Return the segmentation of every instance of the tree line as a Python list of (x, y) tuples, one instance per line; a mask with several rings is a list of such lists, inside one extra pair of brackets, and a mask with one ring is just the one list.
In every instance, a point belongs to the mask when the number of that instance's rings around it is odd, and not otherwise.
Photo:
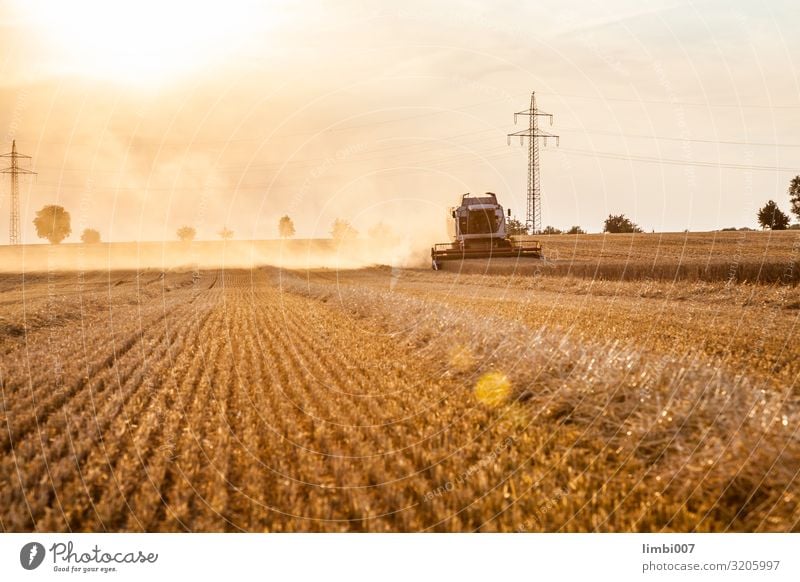
[[(58, 205), (47, 205), (37, 212), (33, 222), (38, 237), (46, 239), (52, 244), (59, 244), (72, 234), (70, 213), (63, 207)], [(337, 218), (332, 224), (330, 233), (332, 238), (338, 241), (350, 240), (357, 238), (358, 232), (349, 222), (343, 219)], [(296, 232), (293, 221), (287, 214), (279, 219), (277, 229), (280, 238), (292, 238)], [(197, 232), (195, 228), (187, 224), (177, 229), (176, 234), (177, 239), (183, 242), (191, 242), (196, 238)], [(80, 239), (83, 244), (96, 244), (101, 242), (101, 235), (98, 230), (91, 228), (85, 228), (82, 233)], [(225, 226), (217, 233), (221, 240), (230, 240), (234, 238), (234, 231)]]
[[(766, 204), (758, 210), (757, 217), (758, 223), (763, 229), (778, 230), (784, 230), (789, 228), (790, 221), (790, 217), (780, 209), (776, 202), (772, 200), (768, 200)], [(788, 190), (790, 206), (790, 212), (800, 220), (800, 174), (791, 180)]]
[[(51, 244), (58, 244), (71, 235), (71, 218), (69, 212), (59, 205), (47, 205), (37, 212), (33, 222), (39, 238), (47, 239)], [(777, 230), (784, 230), (788, 228), (800, 228), (800, 225), (790, 227), (790, 216), (782, 211), (776, 202), (770, 199), (757, 213), (757, 220), (762, 229)], [(639, 226), (623, 214), (610, 214), (604, 222), (604, 233), (639, 233), (643, 232)], [(337, 241), (344, 241), (357, 238), (359, 232), (345, 219), (338, 218), (332, 223), (330, 233), (332, 238)], [(791, 179), (788, 189), (790, 212), (800, 220), (800, 174)], [(293, 237), (296, 231), (293, 221), (287, 214), (278, 220), (277, 230), (279, 237), (284, 239)], [(529, 234), (525, 225), (517, 218), (509, 218), (506, 224), (507, 231), (511, 236)], [(179, 241), (190, 242), (196, 238), (197, 232), (193, 226), (183, 225), (175, 232)], [(81, 243), (94, 244), (101, 242), (101, 235), (98, 230), (86, 227), (81, 234)], [(564, 231), (548, 225), (539, 234), (586, 234), (580, 226), (574, 226)], [(217, 234), (223, 240), (230, 240), (234, 238), (234, 232), (225, 225)], [(382, 234), (378, 230), (385, 230), (385, 225), (378, 225), (370, 231), (370, 238), (381, 238)]]
[[(581, 226), (573, 226), (566, 230), (562, 230), (552, 226), (547, 226), (537, 233), (530, 233), (526, 226), (519, 220), (515, 218), (510, 218), (506, 224), (506, 230), (509, 235), (513, 236), (533, 234), (552, 235), (568, 234), (573, 235), (586, 234), (586, 232)], [(604, 221), (604, 227), (603, 232), (612, 233), (642, 233), (642, 229), (623, 214), (611, 215)]]
[[(773, 230), (800, 229), (800, 224), (790, 226), (790, 216), (782, 211), (776, 202), (770, 199), (766, 204), (757, 211), (756, 219), (760, 227), (765, 230)], [(603, 233), (642, 233), (643, 229), (623, 214), (610, 214), (604, 222)], [(800, 174), (791, 179), (788, 189), (790, 211), (800, 222)], [(507, 221), (507, 231), (512, 235), (521, 235), (530, 234), (523, 223), (513, 217)], [(548, 225), (539, 234), (549, 235), (556, 234), (585, 234), (578, 225), (564, 231)], [(724, 228), (721, 230), (737, 230), (736, 228)], [(752, 230), (746, 227), (739, 230)]]

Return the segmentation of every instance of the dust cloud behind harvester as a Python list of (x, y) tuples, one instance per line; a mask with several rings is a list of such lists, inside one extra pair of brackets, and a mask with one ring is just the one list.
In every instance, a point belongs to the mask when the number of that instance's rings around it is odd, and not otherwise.
[(391, 241), (379, 241), (360, 239), (338, 243), (328, 239), (298, 239), (294, 240), (161, 242), (40, 245), (0, 246), (0, 272), (12, 273), (56, 271), (83, 271), (133, 269), (182, 270), (228, 268), (248, 268), (271, 266), (292, 269), (351, 269), (377, 265), (389, 265), (395, 267), (415, 267), (427, 265), (427, 248), (412, 245), (409, 240)]

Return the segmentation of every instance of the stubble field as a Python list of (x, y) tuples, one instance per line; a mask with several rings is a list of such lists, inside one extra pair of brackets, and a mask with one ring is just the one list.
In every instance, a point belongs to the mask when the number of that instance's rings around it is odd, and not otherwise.
[[(718, 248), (708, 234), (688, 251), (649, 238), (599, 237), (544, 239), (545, 248), (558, 253), (536, 267), (487, 269), (472, 264), (468, 272), (374, 267), (357, 270), (284, 270), (272, 268), (0, 274), (0, 525), (4, 531), (793, 531), (800, 529), (798, 477), (800, 470), (800, 357), (796, 339), (800, 298), (794, 279), (797, 233), (783, 233), (771, 242), (753, 232), (739, 246)], [(646, 268), (659, 262), (659, 251), (691, 273), (703, 272), (702, 264), (727, 265), (724, 276), (678, 277)], [(760, 272), (782, 273), (770, 282), (757, 284), (735, 273), (760, 261)], [(594, 261), (600, 269), (563, 272)]]

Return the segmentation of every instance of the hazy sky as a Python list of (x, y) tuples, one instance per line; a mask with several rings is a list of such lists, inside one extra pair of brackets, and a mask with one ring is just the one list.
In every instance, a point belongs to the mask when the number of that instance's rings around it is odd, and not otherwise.
[[(431, 238), (444, 237), (445, 210), (461, 192), (495, 191), (519, 218), (524, 218), (527, 150), (516, 141), (507, 146), (506, 134), (522, 128), (513, 124), (513, 112), (526, 108), (535, 89), (539, 106), (556, 117), (551, 131), (561, 136), (560, 149), (552, 142), (542, 151), (543, 223), (563, 228), (575, 224), (598, 232), (607, 214), (624, 212), (647, 230), (706, 230), (728, 226), (755, 226), (755, 209), (771, 197), (788, 211), (787, 184), (800, 169), (800, 49), (795, 2), (783, 1), (409, 2), (177, 2), (146, 0), (3, 1), (0, 5), (0, 142), (5, 153), (13, 138), (39, 176), (23, 182), (23, 228), (26, 242), (37, 242), (31, 222), (36, 209), (47, 203), (62, 203), (73, 215), (73, 242), (86, 225), (100, 230), (105, 240), (170, 239), (181, 224), (196, 225), (200, 238), (211, 238), (225, 224), (240, 238), (273, 238), (279, 216), (290, 213), (302, 238), (327, 236), (333, 218), (345, 217), (363, 233), (381, 220), (398, 231)], [(7, 241), (9, 186), (5, 176), (0, 183), (0, 240)]]

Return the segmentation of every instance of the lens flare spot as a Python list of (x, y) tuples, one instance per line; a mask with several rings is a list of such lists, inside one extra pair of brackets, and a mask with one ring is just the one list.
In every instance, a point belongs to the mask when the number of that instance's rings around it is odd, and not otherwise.
[(505, 374), (497, 372), (490, 372), (483, 375), (478, 381), (475, 387), (475, 396), (478, 401), (489, 406), (498, 406), (507, 400), (511, 393), (511, 383)]

